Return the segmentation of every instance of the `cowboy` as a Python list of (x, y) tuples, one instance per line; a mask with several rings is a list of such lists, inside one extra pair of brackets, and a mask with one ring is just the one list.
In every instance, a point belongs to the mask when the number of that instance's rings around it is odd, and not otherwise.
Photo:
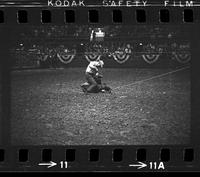
[(104, 64), (105, 63), (101, 60), (96, 60), (98, 61), (91, 61), (87, 67), (86, 70), (85, 75), (86, 79), (89, 84), (89, 87), (86, 89), (85, 90), (81, 84), (81, 86), (85, 92), (92, 93), (97, 91), (95, 90), (97, 90), (101, 89), (99, 88), (99, 84), (97, 83), (97, 79), (95, 78), (97, 78), (99, 74), (98, 69), (101, 67), (102, 68)]

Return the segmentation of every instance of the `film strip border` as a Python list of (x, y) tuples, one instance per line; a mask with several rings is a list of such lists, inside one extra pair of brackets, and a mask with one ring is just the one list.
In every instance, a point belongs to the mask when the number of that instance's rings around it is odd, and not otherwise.
[(154, 6), (152, 7), (159, 6), (163, 6), (184, 7), (186, 6), (191, 7), (199, 7), (200, 5), (200, 3), (197, 1), (171, 1), (171, 2), (167, 0), (163, 1), (164, 2), (158, 0), (140, 1), (141, 0), (131, 1), (126, 1), (106, 0), (101, 0), (103, 1), (95, 0), (2, 0), (0, 3), (1, 6), (8, 6), (12, 7), (15, 6), (34, 7), (49, 6), (53, 6), (53, 4), (58, 7), (62, 6), (65, 7), (73, 6), (93, 7), (97, 7), (102, 6), (106, 7), (111, 6), (123, 6), (132, 7), (137, 6), (135, 7), (142, 6)]
[(12, 23), (23, 24), (41, 23), (42, 24), (53, 24), (62, 23), (66, 24), (85, 23), (96, 25), (107, 23), (116, 25), (123, 24), (132, 24), (134, 23), (139, 24), (152, 23), (167, 24), (176, 23), (189, 24), (199, 22), (200, 18), (198, 11), (200, 9), (194, 8), (195, 9), (189, 8), (180, 9), (172, 8), (156, 8), (153, 11), (153, 15), (150, 8), (129, 8), (125, 11), (124, 9), (116, 8), (109, 8), (105, 9), (106, 15), (104, 14), (102, 9), (94, 8), (89, 8), (76, 10), (72, 9), (54, 9), (44, 8), (40, 10), (37, 9), (37, 11), (31, 8), (27, 9), (22, 7), (22, 8), (0, 8), (0, 24), (4, 24), (4, 25)]
[(162, 148), (157, 146), (153, 146), (148, 148), (141, 146), (131, 148), (126, 146), (120, 147), (102, 147), (104, 146), (84, 147), (83, 146), (72, 148), (74, 147), (67, 148), (61, 147), (39, 147), (35, 148), (33, 147), (29, 148), (25, 147), (21, 148), (13, 147), (12, 150), (6, 149), (0, 149), (0, 167), (1, 171), (7, 170), (11, 168), (17, 171), (36, 171), (47, 171), (91, 171), (95, 170), (100, 171), (165, 171), (191, 171), (198, 171), (200, 158), (199, 149), (197, 148), (185, 147), (185, 148), (177, 146), (173, 148), (167, 147)]
[[(151, 171), (163, 170), (162, 161), (164, 165), (164, 170), (169, 171), (176, 171), (181, 170), (186, 171), (195, 170), (199, 170), (199, 147), (178, 147), (174, 146), (170, 147), (161, 146), (145, 147), (147, 146), (135, 147), (128, 146), (118, 147), (119, 146), (114, 147), (110, 146), (104, 147), (84, 147), (82, 146), (73, 148), (73, 147), (68, 148), (56, 146), (54, 147), (36, 147), (14, 147), (0, 148), (0, 169), (1, 171), (10, 169), (22, 171), (29, 170), (35, 170), (39, 171), (50, 170), (78, 171), (93, 170), (98, 170), (102, 171), (106, 170), (123, 171), (133, 171), (137, 170), (146, 171)], [(101, 10), (95, 9), (91, 9), (91, 13), (88, 9), (85, 9), (80, 13), (73, 9), (67, 10), (63, 8), (62, 9), (28, 9), (28, 12), (25, 7), (15, 8), (16, 9), (0, 8), (1, 25), (8, 24), (35, 24), (42, 23), (46, 24), (57, 23), (90, 23), (94, 24), (109, 23), (117, 24), (120, 23), (137, 23), (137, 18), (142, 19), (144, 17), (136, 17), (136, 10), (128, 9), (128, 13), (119, 9), (108, 8), (108, 18), (104, 21), (100, 14)], [(151, 8), (142, 9), (138, 9), (143, 15), (145, 12), (145, 21), (138, 23), (151, 23), (153, 22), (166, 24), (177, 23), (187, 24), (191, 25), (191, 23), (199, 22), (200, 17), (198, 11), (200, 9), (168, 9), (169, 17), (169, 22), (162, 22), (159, 20), (160, 8), (158, 8), (152, 13)], [(133, 18), (126, 18), (132, 10)], [(116, 13), (116, 20), (115, 22), (113, 18), (115, 16), (113, 13)], [(94, 14), (92, 18), (92, 22), (89, 14)], [(185, 16), (189, 16), (186, 19)]]

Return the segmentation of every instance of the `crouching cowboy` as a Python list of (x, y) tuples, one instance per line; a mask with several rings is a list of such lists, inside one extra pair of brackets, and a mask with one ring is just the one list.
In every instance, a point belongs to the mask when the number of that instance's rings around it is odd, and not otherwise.
[(83, 88), (81, 84), (81, 86), (84, 90), (86, 92), (90, 93), (94, 93), (99, 90), (101, 89), (99, 87), (101, 86), (97, 83), (97, 79), (96, 79), (98, 76), (99, 75), (98, 70), (101, 67), (102, 68), (104, 64), (105, 63), (101, 60), (96, 60), (98, 61), (91, 61), (87, 67), (86, 70), (86, 74), (85, 72), (86, 79), (89, 84), (89, 87), (86, 89)]

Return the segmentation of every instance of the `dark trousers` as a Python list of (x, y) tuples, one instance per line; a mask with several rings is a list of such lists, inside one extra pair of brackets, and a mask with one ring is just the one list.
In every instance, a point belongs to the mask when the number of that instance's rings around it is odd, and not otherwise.
[(99, 88), (98, 89), (98, 85), (95, 79), (95, 76), (93, 74), (87, 73), (86, 74), (86, 78), (87, 82), (91, 85), (87, 88), (87, 92), (91, 93), (98, 92)]

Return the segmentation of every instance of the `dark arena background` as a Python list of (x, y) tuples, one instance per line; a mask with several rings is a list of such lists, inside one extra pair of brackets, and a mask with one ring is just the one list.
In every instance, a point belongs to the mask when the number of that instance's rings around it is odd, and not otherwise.
[[(190, 142), (190, 74), (191, 46), (187, 26), (141, 25), (124, 26), (120, 25), (100, 26), (84, 25), (42, 26), (23, 26), (15, 29), (16, 36), (10, 50), (12, 58), (11, 85), (11, 108), (12, 116), (11, 120), (12, 140), (12, 145), (165, 145), (186, 144)], [(100, 71), (103, 75), (103, 81), (113, 89), (112, 94), (104, 93), (84, 94), (79, 86), (85, 81), (85, 69), (90, 62), (101, 58), (104, 62), (104, 68)]]

